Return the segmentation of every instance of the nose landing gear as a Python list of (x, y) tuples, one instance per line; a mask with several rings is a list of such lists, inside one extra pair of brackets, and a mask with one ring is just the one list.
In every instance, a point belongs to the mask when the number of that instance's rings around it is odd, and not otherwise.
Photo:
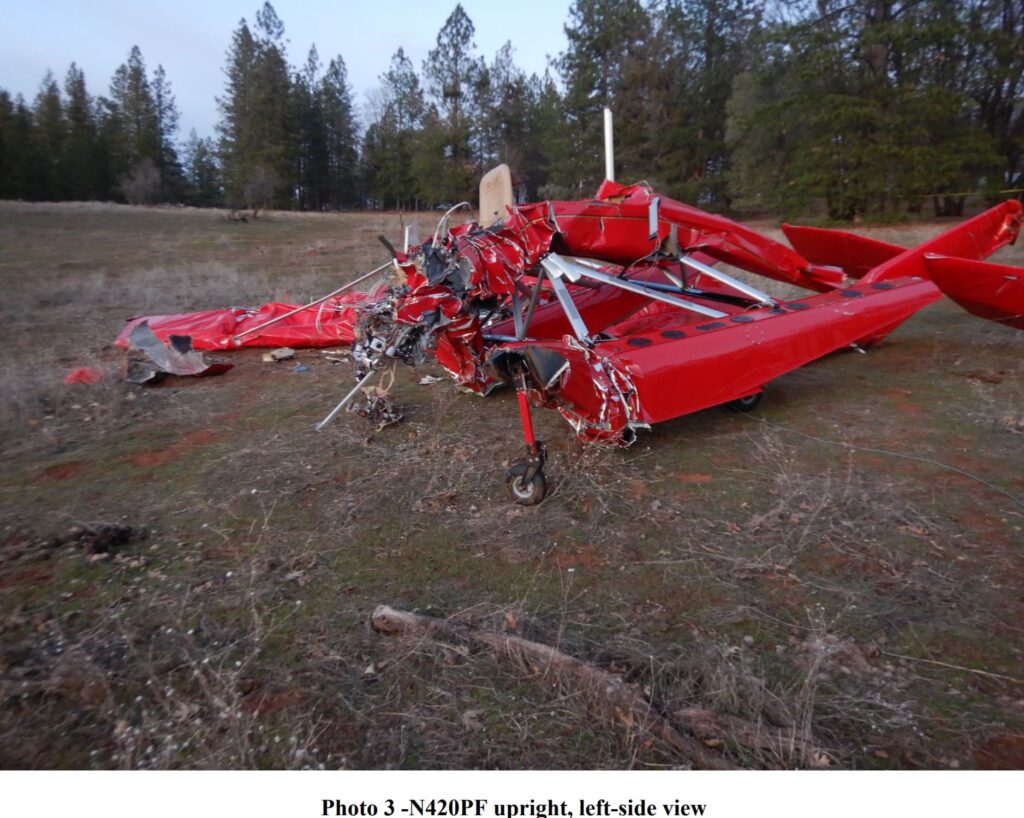
[(513, 501), (521, 505), (534, 505), (540, 503), (546, 495), (547, 487), (543, 469), (546, 455), (544, 444), (535, 438), (526, 385), (525, 373), (521, 370), (516, 373), (515, 381), (523, 434), (529, 456), (527, 460), (514, 464), (507, 470), (505, 478), (508, 491)]

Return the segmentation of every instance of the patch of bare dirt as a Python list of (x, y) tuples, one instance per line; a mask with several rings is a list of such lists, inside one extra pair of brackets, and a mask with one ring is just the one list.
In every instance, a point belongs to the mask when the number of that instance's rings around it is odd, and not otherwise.
[(65, 463), (57, 464), (48, 467), (39, 473), (38, 479), (46, 481), (63, 481), (78, 477), (85, 473), (89, 469), (90, 465), (87, 461), (74, 461)]
[(127, 461), (136, 466), (146, 468), (153, 468), (166, 465), (190, 454), (197, 448), (214, 444), (224, 439), (226, 435), (206, 430), (198, 430), (187, 434), (180, 441), (171, 444), (162, 449), (134, 453), (127, 456)]
[(976, 765), (979, 769), (992, 770), (1024, 770), (1024, 735), (1018, 734), (1001, 734), (993, 737), (974, 751), (973, 758)]

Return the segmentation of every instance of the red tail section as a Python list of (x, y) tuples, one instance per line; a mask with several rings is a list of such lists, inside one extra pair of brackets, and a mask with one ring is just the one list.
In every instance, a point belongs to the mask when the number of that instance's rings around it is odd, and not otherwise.
[(859, 279), (873, 268), (905, 252), (905, 248), (845, 231), (783, 224), (782, 229), (788, 240), (799, 253), (815, 264), (841, 268), (848, 278)]
[[(1000, 265), (985, 264), (981, 261), (1002, 247), (1015, 241), (1021, 227), (1022, 205), (1018, 201), (1008, 200), (958, 225), (915, 247), (907, 249), (844, 231), (786, 225), (782, 226), (786, 236), (795, 249), (812, 263), (840, 268), (848, 277), (868, 283), (887, 281), (910, 276), (932, 280), (943, 292), (973, 314), (1024, 330), (1024, 270)], [(868, 343), (878, 342), (890, 329), (863, 340)]]
[(1024, 269), (1015, 267), (929, 254), (925, 256), (925, 263), (932, 281), (949, 297), (974, 315), (1024, 330)]
[(907, 276), (930, 278), (925, 256), (929, 254), (946, 256), (975, 261), (984, 259), (1002, 247), (1015, 241), (1021, 226), (1022, 207), (1020, 201), (1008, 200), (942, 233), (928, 241), (907, 250), (870, 270), (864, 277), (865, 282), (881, 281)]

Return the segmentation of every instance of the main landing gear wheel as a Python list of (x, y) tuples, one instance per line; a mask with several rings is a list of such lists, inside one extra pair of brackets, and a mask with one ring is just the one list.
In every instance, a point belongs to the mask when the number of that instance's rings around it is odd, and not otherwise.
[[(506, 472), (506, 486), (513, 501), (518, 504), (528, 506), (540, 503), (545, 497), (547, 488), (543, 472), (540, 468), (528, 462), (512, 465)], [(532, 469), (532, 477), (527, 476)]]
[(759, 392), (748, 396), (731, 401), (726, 404), (730, 410), (737, 412), (748, 412), (754, 410), (760, 403), (763, 396), (763, 392)]

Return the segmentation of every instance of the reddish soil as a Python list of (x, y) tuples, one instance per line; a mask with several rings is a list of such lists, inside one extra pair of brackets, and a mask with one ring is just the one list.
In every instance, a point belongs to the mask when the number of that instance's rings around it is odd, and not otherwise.
[(0, 590), (11, 588), (42, 585), (52, 581), (55, 573), (55, 568), (51, 564), (47, 563), (38, 566), (5, 574), (0, 574)]
[(1024, 770), (1024, 735), (1016, 734), (1000, 734), (987, 741), (984, 745), (974, 751), (973, 758), (978, 768), (989, 770)]
[(57, 464), (48, 467), (38, 474), (38, 479), (46, 481), (58, 481), (67, 480), (82, 475), (89, 467), (89, 463), (82, 461), (74, 461), (70, 462)]
[(569, 552), (560, 551), (552, 554), (551, 559), (556, 566), (563, 569), (573, 567), (599, 568), (607, 565), (609, 560), (598, 553), (594, 545), (590, 544), (581, 544)]
[(673, 474), (671, 479), (678, 483), (693, 485), (707, 484), (713, 482), (714, 478), (710, 475), (702, 473), (687, 473), (680, 472)]
[(188, 434), (179, 441), (162, 449), (139, 452), (129, 455), (126, 459), (134, 465), (145, 468), (162, 466), (174, 461), (190, 453), (196, 448), (213, 444), (225, 438), (223, 434), (203, 430), (199, 430)]
[(261, 686), (244, 697), (241, 702), (241, 707), (244, 712), (256, 715), (261, 715), (278, 712), (304, 703), (307, 699), (302, 693), (296, 690), (275, 689), (263, 690)]

